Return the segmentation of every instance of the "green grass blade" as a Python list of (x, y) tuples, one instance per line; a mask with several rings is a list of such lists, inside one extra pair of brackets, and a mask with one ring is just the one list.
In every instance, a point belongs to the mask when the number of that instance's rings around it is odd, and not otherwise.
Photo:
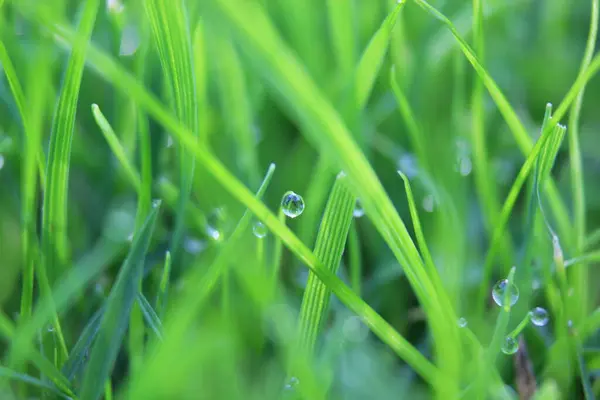
[[(568, 126), (569, 154), (571, 178), (571, 187), (573, 202), (575, 249), (577, 256), (584, 252), (586, 228), (586, 207), (582, 156), (580, 146), (579, 122), (581, 109), (583, 102), (585, 87), (584, 85), (577, 95), (569, 113)], [(587, 313), (589, 306), (589, 273), (586, 264), (577, 267), (571, 273), (571, 280), (577, 295), (577, 312), (573, 317), (576, 321), (582, 319)], [(591, 5), (590, 26), (585, 50), (579, 73), (583, 73), (589, 66), (593, 57), (597, 38), (600, 1), (592, 0)]]
[(96, 104), (92, 104), (91, 108), (95, 120), (103, 134), (113, 153), (123, 168), (128, 180), (133, 186), (138, 194), (141, 190), (141, 181), (139, 175), (133, 166), (119, 140), (111, 126), (102, 113), (98, 105)]
[(46, 383), (41, 380), (25, 374), (23, 374), (2, 366), (0, 366), (0, 378), (1, 378), (19, 381), (38, 388), (45, 391), (50, 392), (62, 398), (67, 399), (72, 399), (72, 397), (67, 395), (62, 392), (58, 390), (53, 386)]
[(81, 398), (93, 400), (98, 399), (102, 394), (106, 380), (110, 378), (110, 374), (120, 348), (122, 339), (128, 324), (130, 311), (136, 296), (143, 269), (143, 262), (149, 246), (160, 207), (160, 203), (156, 203), (139, 233), (135, 238), (128, 256), (122, 266), (105, 305), (106, 309), (102, 317), (97, 337), (91, 351), (89, 361), (84, 374), (81, 392)]
[[(42, 296), (51, 303), (50, 285), (65, 268), (68, 261), (67, 218), (67, 204), (69, 169), (71, 150), (75, 121), (75, 117), (87, 47), (95, 22), (99, 0), (88, 0), (85, 5), (77, 36), (67, 68), (64, 75), (63, 84), (53, 119), (50, 140), (47, 170), (47, 184), (43, 199), (42, 230), (42, 261), (38, 269), (38, 279)], [(68, 352), (58, 317), (55, 313), (53, 323), (58, 340), (61, 357), (67, 358)]]
[[(343, 174), (339, 174), (335, 181), (328, 200), (318, 233), (314, 254), (330, 272), (336, 275), (341, 260), (353, 215), (356, 199), (347, 186), (347, 177)], [(315, 343), (326, 316), (331, 294), (326, 286), (318, 279), (314, 273), (309, 273), (308, 281), (303, 297), (299, 320), (299, 346), (298, 351), (309, 355), (313, 353)]]
[[(173, 107), (179, 120), (188, 129), (196, 135), (198, 130), (197, 104), (191, 41), (185, 7), (183, 0), (168, 2), (161, 0), (145, 0), (144, 4), (159, 55), (168, 90), (170, 94)], [(171, 250), (174, 261), (176, 263), (185, 225), (185, 207), (192, 189), (194, 169), (194, 161), (188, 149), (180, 142), (179, 151), (179, 185), (180, 189), (175, 229), (172, 237)]]
[(162, 341), (162, 323), (158, 315), (146, 298), (140, 291), (137, 296), (137, 301), (139, 305), (143, 315), (144, 319), (148, 325), (158, 338)]
[(169, 251), (167, 251), (165, 256), (165, 260), (163, 269), (163, 273), (161, 277), (159, 288), (156, 301), (156, 309), (159, 316), (162, 317), (164, 314), (166, 307), (168, 295), (168, 290), (170, 282), (171, 268), (171, 255)]
[(353, 16), (355, 7), (352, 2), (333, 0), (326, 0), (329, 32), (334, 55), (340, 75), (350, 80), (355, 64), (356, 56), (356, 48), (355, 31), (353, 25)]
[(357, 67), (355, 82), (355, 99), (358, 109), (362, 110), (365, 106), (371, 93), (376, 78), (378, 74), (388, 49), (394, 26), (398, 15), (406, 2), (402, 0), (398, 3), (390, 14), (384, 21), (379, 29), (371, 39), (360, 59), (359, 63)]
[(350, 278), (352, 288), (358, 296), (361, 296), (362, 278), (362, 272), (361, 251), (357, 224), (355, 219), (351, 225), (351, 226), (348, 238), (349, 262)]
[[(316, 272), (318, 276), (342, 302), (362, 318), (367, 326), (403, 359), (412, 360), (412, 354), (407, 350), (408, 344), (386, 321), (339, 280), (323, 268), (310, 250), (261, 203), (212, 156), (202, 147), (198, 145), (192, 134), (167, 112), (156, 99), (152, 96), (130, 75), (107, 56), (95, 48), (90, 50), (89, 58), (96, 71), (107, 80), (136, 99), (155, 119), (172, 132), (193, 151), (198, 161), (236, 198), (247, 206), (275, 235), (280, 237), (289, 249), (312, 270)], [(37, 20), (63, 40), (69, 47), (73, 41), (73, 32), (66, 27), (50, 23), (41, 10), (27, 9)], [(420, 371), (429, 382), (437, 382), (438, 370), (430, 364), (426, 371)], [(366, 188), (360, 191), (365, 194)]]
[(78, 340), (72, 349), (69, 356), (62, 369), (62, 373), (66, 376), (68, 380), (72, 381), (82, 370), (90, 348), (97, 335), (100, 326), (101, 318), (106, 308), (102, 307), (91, 317), (81, 333)]

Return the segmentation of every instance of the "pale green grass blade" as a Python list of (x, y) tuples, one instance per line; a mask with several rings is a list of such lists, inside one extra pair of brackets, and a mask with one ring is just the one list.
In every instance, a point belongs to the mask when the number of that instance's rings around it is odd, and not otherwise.
[(257, 151), (254, 134), (252, 130), (252, 113), (248, 96), (246, 79), (242, 64), (235, 48), (228, 38), (218, 34), (214, 43), (218, 68), (217, 78), (220, 95), (221, 110), (227, 117), (224, 122), (236, 146), (237, 161), (240, 171), (251, 187), (258, 185), (259, 181)]
[(139, 176), (129, 159), (124, 149), (120, 143), (118, 138), (113, 130), (111, 126), (102, 113), (98, 105), (96, 104), (92, 104), (91, 108), (95, 120), (103, 134), (113, 153), (123, 168), (128, 180), (133, 186), (138, 194), (141, 190), (141, 181)]
[[(88, 0), (85, 5), (76, 40), (64, 75), (63, 84), (53, 119), (48, 156), (46, 190), (43, 197), (42, 230), (42, 260), (37, 270), (40, 290), (45, 300), (51, 303), (50, 284), (55, 281), (58, 275), (65, 271), (69, 256), (67, 233), (67, 206), (69, 171), (71, 148), (75, 122), (75, 117), (87, 47), (95, 22), (99, 0)], [(58, 317), (55, 313), (53, 324), (57, 335), (61, 358), (67, 359), (68, 353)]]
[[(582, 255), (585, 245), (586, 223), (586, 212), (585, 191), (583, 175), (583, 164), (579, 136), (580, 115), (585, 89), (585, 85), (579, 92), (569, 113), (568, 126), (569, 153), (573, 204), (575, 247), (576, 255)], [(587, 267), (584, 263), (571, 271), (571, 281), (577, 294), (577, 312), (573, 317), (575, 321), (580, 320), (586, 315), (589, 308), (589, 273)], [(599, 10), (599, 0), (591, 0), (590, 26), (585, 50), (579, 73), (584, 72), (589, 66), (593, 57), (597, 39)]]
[(600, 242), (600, 229), (597, 229), (588, 236), (585, 241), (585, 245), (584, 248), (588, 250), (592, 247), (597, 246)]
[[(160, 0), (144, 0), (144, 6), (151, 26), (154, 39), (159, 54), (166, 85), (171, 98), (172, 105), (179, 120), (188, 129), (196, 136), (198, 131), (198, 104), (197, 104), (191, 41), (185, 7), (183, 0), (178, 0), (167, 2)], [(181, 246), (185, 224), (185, 208), (192, 189), (194, 169), (194, 161), (188, 149), (180, 142), (179, 151), (179, 196), (176, 221), (171, 244), (172, 255), (176, 263)]]
[(107, 300), (96, 340), (91, 350), (89, 361), (84, 374), (81, 391), (81, 398), (95, 400), (101, 396), (106, 380), (110, 378), (110, 374), (117, 356), (130, 316), (130, 311), (138, 292), (138, 286), (142, 276), (144, 259), (148, 249), (160, 207), (160, 203), (156, 202), (144, 225), (134, 240), (130, 252), (121, 268)]
[(356, 61), (356, 47), (355, 31), (353, 25), (353, 16), (355, 7), (351, 1), (327, 0), (327, 10), (329, 33), (334, 55), (340, 75), (350, 80)]
[[(356, 199), (347, 186), (347, 177), (343, 174), (338, 174), (330, 194), (320, 226), (315, 247), (314, 254), (329, 271), (336, 275), (341, 260), (353, 215)], [(313, 353), (317, 338), (327, 314), (331, 294), (327, 287), (319, 280), (314, 273), (309, 273), (308, 281), (304, 292), (299, 319), (299, 346), (298, 351), (309, 356)]]
[[(212, 175), (216, 177), (233, 196), (243, 203), (258, 217), (264, 222), (271, 232), (280, 237), (290, 250), (310, 268), (317, 273), (319, 277), (341, 301), (362, 318), (367, 326), (403, 359), (412, 360), (411, 350), (407, 350), (406, 342), (386, 321), (339, 280), (323, 268), (310, 250), (261, 203), (254, 198), (252, 194), (227, 171), (222, 164), (197, 144), (192, 134), (167, 112), (157, 100), (152, 96), (130, 75), (120, 67), (108, 56), (94, 48), (89, 50), (89, 58), (98, 73), (121, 90), (136, 98), (140, 105), (144, 106), (151, 115), (164, 126), (178, 136), (180, 140), (192, 149), (198, 161), (202, 163)], [(68, 45), (73, 42), (74, 33), (65, 27), (49, 23), (41, 9), (28, 9), (29, 12), (35, 12), (34, 16)], [(430, 364), (426, 371), (419, 371), (430, 382), (435, 382), (438, 375), (438, 370)]]
[(146, 298), (140, 291), (137, 296), (137, 301), (139, 305), (144, 318), (148, 326), (154, 333), (158, 338), (158, 339), (162, 341), (162, 323), (158, 315)]
[(159, 318), (163, 316), (165, 311), (168, 297), (168, 289), (170, 285), (171, 265), (171, 256), (169, 251), (167, 251), (165, 256), (165, 260), (163, 269), (163, 273), (160, 280), (159, 291), (157, 295), (156, 302), (156, 308)]
[(401, 0), (390, 14), (384, 21), (382, 25), (372, 38), (367, 47), (362, 55), (357, 68), (355, 82), (355, 99), (358, 109), (362, 110), (366, 104), (370, 95), (373, 86), (382, 64), (387, 51), (397, 17), (406, 2)]
[(0, 366), (0, 379), (7, 379), (19, 381), (38, 388), (51, 393), (55, 394), (55, 395), (65, 399), (74, 399), (70, 396), (68, 396), (55, 388), (55, 387), (29, 375), (23, 374), (2, 366)]
[(196, 87), (197, 105), (199, 118), (198, 125), (198, 136), (200, 144), (207, 146), (209, 141), (209, 136), (211, 132), (208, 126), (208, 120), (207, 77), (207, 72), (205, 44), (203, 29), (203, 21), (200, 19), (196, 24), (194, 32), (192, 45), (194, 74)]
[[(473, 51), (467, 43), (460, 35), (455, 27), (450, 20), (424, 0), (413, 0), (422, 8), (447, 25), (448, 28), (457, 41), (462, 51), (477, 73), (487, 89), (514, 136), (519, 147), (524, 155), (528, 155), (531, 151), (534, 145), (524, 126), (514, 110), (502, 92), (494, 81), (481, 64)], [(554, 185), (549, 185), (548, 189), (548, 194), (555, 217), (557, 219), (561, 233), (568, 233), (570, 224), (568, 214), (565, 206), (558, 195), (558, 191)], [(559, 121), (564, 116), (573, 98), (572, 99), (570, 91), (557, 110), (556, 117)]]

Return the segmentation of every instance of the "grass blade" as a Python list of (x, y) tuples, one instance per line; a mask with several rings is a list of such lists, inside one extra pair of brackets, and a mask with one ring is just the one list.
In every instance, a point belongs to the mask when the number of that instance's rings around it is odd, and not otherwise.
[[(197, 104), (192, 52), (190, 34), (183, 0), (168, 2), (161, 0), (145, 0), (144, 4), (159, 55), (168, 90), (171, 96), (172, 105), (180, 122), (194, 134), (198, 132)], [(185, 225), (185, 208), (192, 188), (194, 169), (194, 161), (189, 151), (184, 145), (180, 143), (179, 150), (179, 185), (180, 189), (175, 229), (172, 238), (171, 251), (176, 264)]]
[(62, 371), (69, 381), (72, 381), (81, 371), (89, 353), (89, 350), (98, 332), (100, 326), (101, 318), (104, 312), (105, 308), (103, 307), (95, 312), (86, 325), (81, 333), (77, 342), (71, 351), (69, 357), (63, 366)]
[(4, 378), (19, 381), (38, 388), (53, 393), (58, 396), (65, 399), (72, 399), (72, 397), (66, 395), (57, 389), (53, 386), (46, 383), (38, 379), (25, 374), (19, 373), (6, 367), (0, 366), (0, 378)]
[[(347, 186), (345, 174), (339, 174), (336, 179), (322, 218), (316, 242), (314, 254), (330, 272), (336, 275), (341, 260), (353, 215), (356, 199)], [(330, 290), (318, 279), (314, 273), (309, 273), (308, 281), (303, 297), (299, 320), (299, 352), (312, 354), (320, 330), (327, 314), (330, 296)]]
[(133, 243), (129, 254), (119, 272), (105, 305), (106, 309), (102, 317), (97, 337), (91, 351), (89, 362), (84, 374), (81, 392), (81, 398), (94, 400), (100, 397), (103, 391), (105, 382), (110, 378), (110, 373), (120, 348), (122, 339), (128, 324), (130, 311), (136, 296), (143, 269), (143, 261), (149, 246), (160, 207), (160, 203), (156, 202), (145, 223)]
[(168, 290), (170, 282), (171, 268), (171, 255), (169, 251), (167, 251), (165, 256), (165, 260), (163, 269), (163, 273), (160, 280), (159, 291), (157, 295), (156, 302), (156, 309), (159, 317), (163, 316), (165, 311), (167, 302), (168, 294)]
[(148, 301), (140, 291), (137, 296), (137, 301), (139, 305), (143, 315), (144, 319), (148, 325), (160, 340), (162, 341), (162, 323), (156, 312)]
[[(70, 158), (76, 111), (87, 46), (94, 26), (99, 0), (88, 0), (85, 5), (77, 37), (64, 77), (63, 85), (54, 116), (51, 133), (47, 169), (47, 183), (43, 201), (42, 230), (42, 255), (43, 259), (38, 269), (38, 279), (42, 296), (51, 303), (50, 285), (65, 268), (68, 261), (67, 224), (67, 201)], [(53, 323), (57, 335), (61, 357), (67, 358), (68, 353), (58, 317), (55, 313)]]

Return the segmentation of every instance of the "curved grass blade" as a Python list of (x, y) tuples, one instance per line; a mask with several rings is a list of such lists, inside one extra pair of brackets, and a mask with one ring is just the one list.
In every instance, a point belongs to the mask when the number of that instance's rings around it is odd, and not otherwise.
[[(144, 0), (144, 5), (159, 55), (171, 102), (179, 121), (196, 136), (198, 131), (197, 104), (190, 33), (183, 0), (176, 0), (169, 2), (162, 0)], [(194, 170), (194, 160), (186, 146), (180, 143), (179, 150), (179, 186), (180, 190), (174, 231), (172, 237), (171, 250), (174, 261), (176, 265), (185, 226), (185, 208), (192, 189)]]
[(106, 307), (102, 307), (93, 314), (80, 335), (78, 340), (70, 353), (69, 357), (63, 366), (62, 372), (70, 382), (80, 373), (89, 354), (89, 350), (98, 332), (100, 326), (101, 318)]
[(52, 393), (62, 398), (67, 399), (73, 399), (73, 397), (69, 396), (58, 390), (54, 386), (50, 385), (43, 381), (25, 374), (23, 374), (2, 366), (0, 366), (0, 378), (14, 380), (19, 381), (38, 388)]
[(122, 266), (105, 305), (105, 311), (102, 317), (97, 337), (91, 350), (90, 359), (85, 371), (82, 384), (81, 395), (83, 399), (95, 400), (101, 396), (105, 383), (109, 378), (128, 324), (130, 311), (136, 297), (143, 270), (143, 262), (149, 246), (160, 207), (160, 203), (156, 202), (147, 218), (145, 223), (135, 238), (128, 256)]
[[(320, 226), (315, 247), (314, 254), (331, 273), (336, 275), (341, 260), (353, 215), (356, 199), (347, 186), (347, 177), (343, 174), (338, 174), (330, 194)], [(304, 292), (299, 319), (299, 352), (312, 355), (317, 338), (327, 313), (331, 293), (325, 285), (311, 272)]]
[[(585, 245), (586, 223), (586, 208), (582, 159), (579, 136), (579, 119), (585, 91), (584, 85), (577, 95), (569, 114), (568, 125), (569, 154), (573, 203), (575, 250), (577, 255), (582, 255)], [(581, 320), (587, 313), (589, 306), (589, 273), (586, 265), (581, 265), (571, 272), (572, 280), (577, 297), (577, 306), (576, 314), (572, 317), (576, 320)], [(590, 26), (586, 46), (579, 73), (583, 72), (589, 67), (594, 53), (597, 38), (600, 1), (592, 0), (591, 5)]]
[(137, 301), (140, 306), (141, 311), (143, 315), (144, 319), (148, 325), (160, 340), (162, 341), (162, 324), (156, 312), (142, 293), (138, 291)]
[[(87, 46), (94, 26), (99, 0), (88, 0), (85, 5), (78, 32), (64, 77), (63, 84), (53, 119), (50, 140), (47, 169), (47, 184), (43, 199), (42, 226), (42, 261), (38, 268), (38, 279), (42, 296), (48, 302), (52, 302), (50, 286), (65, 269), (68, 262), (67, 223), (67, 201), (70, 158), (76, 111)], [(53, 320), (54, 329), (57, 335), (61, 358), (65, 359), (69, 356), (58, 317), (55, 312)]]

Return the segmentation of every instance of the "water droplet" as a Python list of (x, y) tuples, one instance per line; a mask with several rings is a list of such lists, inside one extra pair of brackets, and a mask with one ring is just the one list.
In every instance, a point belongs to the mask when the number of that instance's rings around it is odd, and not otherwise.
[(152, 206), (153, 208), (157, 208), (160, 207), (161, 203), (161, 200), (159, 199), (155, 199), (153, 200), (152, 201)]
[(197, 238), (192, 237), (189, 237), (185, 238), (184, 243), (183, 243), (185, 251), (189, 253), (194, 255), (198, 254), (203, 250), (206, 248), (206, 243)]
[(303, 198), (297, 194), (292, 191), (287, 191), (284, 195), (282, 199), (281, 206), (284, 214), (291, 218), (295, 218), (302, 214), (304, 210), (305, 206)]
[(504, 354), (511, 355), (517, 352), (517, 351), (519, 347), (517, 340), (511, 336), (507, 336), (505, 339), (501, 349)]
[(124, 6), (121, 1), (117, 0), (107, 0), (106, 3), (106, 7), (108, 12), (114, 14), (118, 14), (124, 11)]
[(267, 235), (268, 231), (266, 227), (262, 222), (258, 221), (254, 223), (253, 228), (253, 234), (258, 238), (263, 238)]
[(467, 176), (471, 173), (472, 169), (472, 162), (470, 158), (468, 157), (461, 157), (459, 163), (459, 171), (462, 176)]
[(356, 202), (355, 209), (354, 207), (353, 215), (355, 218), (359, 218), (363, 216), (364, 216), (365, 212), (359, 199), (357, 199)]
[(211, 238), (216, 241), (219, 241), (221, 237), (221, 233), (215, 228), (211, 226), (207, 226), (206, 229), (206, 234)]
[(429, 194), (424, 197), (422, 203), (423, 209), (427, 212), (431, 213), (434, 210), (435, 202), (433, 195)]
[(544, 326), (548, 323), (549, 319), (548, 313), (544, 308), (538, 307), (536, 307), (530, 311), (529, 314), (532, 323), (537, 326)]
[(367, 338), (368, 334), (368, 329), (365, 325), (360, 317), (356, 316), (351, 316), (344, 321), (342, 328), (344, 335), (349, 341), (356, 342), (362, 342)]
[(3, 168), (5, 163), (5, 159), (3, 155), (1, 153), (0, 155), (0, 169), (2, 169)]
[(50, 324), (49, 326), (48, 324), (47, 331), (51, 333), (55, 332), (54, 331), (54, 328), (52, 324)]
[(167, 139), (166, 147), (169, 148), (173, 147), (174, 142), (172, 137), (173, 136), (169, 135), (168, 134)]
[(411, 179), (417, 176), (419, 171), (418, 166), (417, 160), (413, 155), (409, 154), (402, 154), (398, 160), (397, 164), (397, 168), (410, 179)]
[[(513, 283), (509, 285), (508, 279), (503, 279), (495, 284), (493, 288), (492, 295), (494, 300), (498, 306), (514, 306), (517, 301), (519, 297), (519, 291), (515, 284)], [(509, 304), (504, 304), (508, 298)]]
[(460, 317), (457, 322), (458, 326), (461, 328), (462, 328), (466, 327), (468, 323), (466, 319), (464, 317)]
[(298, 386), (300, 382), (299, 382), (298, 378), (294, 377), (291, 377), (285, 385), (284, 388), (285, 391), (293, 391)]

